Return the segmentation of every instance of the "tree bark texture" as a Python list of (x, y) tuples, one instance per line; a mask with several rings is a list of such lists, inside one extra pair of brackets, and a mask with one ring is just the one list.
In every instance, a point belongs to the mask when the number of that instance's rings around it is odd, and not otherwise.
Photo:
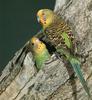
[[(51, 60), (54, 60), (49, 63), (47, 63), (43, 65), (44, 67), (38, 72), (35, 66), (35, 65), (31, 51), (27, 52), (23, 51), (24, 47), (28, 44), (24, 44), (26, 45), (18, 51), (17, 52), (14, 56), (12, 60), (10, 61), (2, 72), (0, 76), (0, 100), (88, 100), (88, 97), (79, 80), (76, 76), (73, 71), (67, 63), (63, 63), (62, 57), (61, 59), (55, 58), (55, 56), (52, 56)], [(85, 56), (85, 60), (83, 62), (81, 58), (82, 66), (81, 68), (83, 73), (83, 75), (84, 77), (87, 82), (89, 89), (92, 95), (92, 0), (56, 0), (55, 8), (54, 11), (58, 13), (58, 15), (62, 16), (64, 19), (71, 27), (75, 35), (77, 40), (80, 41), (80, 45), (78, 45), (79, 51), (79, 55), (80, 53), (83, 54)]]

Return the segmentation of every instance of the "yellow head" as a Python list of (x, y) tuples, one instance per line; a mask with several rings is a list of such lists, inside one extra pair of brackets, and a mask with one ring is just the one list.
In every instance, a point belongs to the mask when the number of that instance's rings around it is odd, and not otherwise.
[(39, 38), (33, 37), (31, 40), (31, 41), (33, 48), (34, 53), (38, 54), (43, 52), (46, 48), (45, 44), (38, 39)]
[(46, 28), (53, 23), (53, 21), (55, 14), (52, 10), (48, 9), (42, 9), (37, 12), (37, 16), (38, 22), (40, 22), (45, 30), (45, 28)]

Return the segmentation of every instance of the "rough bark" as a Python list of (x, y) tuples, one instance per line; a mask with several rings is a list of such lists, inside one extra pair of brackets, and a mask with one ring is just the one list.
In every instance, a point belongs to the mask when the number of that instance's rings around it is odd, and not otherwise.
[[(26, 45), (16, 53), (14, 57), (8, 64), (2, 72), (1, 76), (0, 77), (0, 100), (88, 100), (88, 97), (83, 88), (79, 80), (76, 76), (73, 75), (73, 72), (69, 65), (63, 63), (62, 59), (55, 58), (53, 61), (54, 56), (52, 56), (52, 58), (53, 62), (47, 63), (43, 65), (45, 67), (38, 72), (37, 72), (33, 59), (33, 57), (31, 51), (27, 53), (23, 49)], [(82, 70), (84, 77), (88, 84), (91, 94), (92, 94), (92, 0), (56, 0), (55, 8), (55, 12), (58, 12), (59, 15), (63, 16), (64, 19), (69, 23), (75, 34), (78, 40), (80, 40), (81, 44), (77, 46), (79, 46), (79, 53), (80, 51), (83, 55), (87, 55), (82, 65)], [(21, 55), (22, 50), (23, 52)], [(16, 62), (17, 60), (17, 64)]]

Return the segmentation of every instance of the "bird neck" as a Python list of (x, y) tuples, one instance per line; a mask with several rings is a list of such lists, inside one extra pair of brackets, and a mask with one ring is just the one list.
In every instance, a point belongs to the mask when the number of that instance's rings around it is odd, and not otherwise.
[(35, 59), (37, 59), (41, 61), (48, 60), (49, 60), (51, 56), (50, 55), (47, 49), (45, 50), (44, 51), (39, 53), (40, 54), (36, 54), (34, 55)]
[(56, 16), (57, 15), (52, 15), (47, 21), (47, 23), (43, 25), (43, 28), (44, 30), (53, 25), (56, 24), (60, 23), (60, 17)]
[(49, 55), (49, 53), (47, 49), (43, 49), (45, 50), (41, 50), (40, 52), (35, 52), (35, 55), (41, 56), (44, 55)]

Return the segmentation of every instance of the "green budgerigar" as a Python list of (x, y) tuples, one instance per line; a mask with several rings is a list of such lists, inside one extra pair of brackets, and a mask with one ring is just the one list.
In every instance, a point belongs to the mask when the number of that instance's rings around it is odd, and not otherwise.
[(36, 63), (37, 69), (40, 70), (45, 62), (50, 59), (51, 56), (50, 55), (47, 49), (45, 44), (36, 37), (33, 37), (31, 40), (32, 48), (34, 59)]
[(69, 61), (75, 72), (80, 80), (80, 81), (89, 97), (91, 97), (90, 94), (88, 87), (81, 71), (81, 67), (80, 69), (81, 64), (77, 57), (75, 57), (73, 53), (74, 53), (75, 45), (75, 41), (74, 36), (71, 29), (65, 21), (59, 16), (54, 12), (52, 10), (48, 9), (42, 9), (38, 11), (37, 16), (38, 22), (40, 22), (43, 28), (43, 31), (47, 36), (50, 41), (55, 47), (57, 51), (64, 55), (67, 60)]

